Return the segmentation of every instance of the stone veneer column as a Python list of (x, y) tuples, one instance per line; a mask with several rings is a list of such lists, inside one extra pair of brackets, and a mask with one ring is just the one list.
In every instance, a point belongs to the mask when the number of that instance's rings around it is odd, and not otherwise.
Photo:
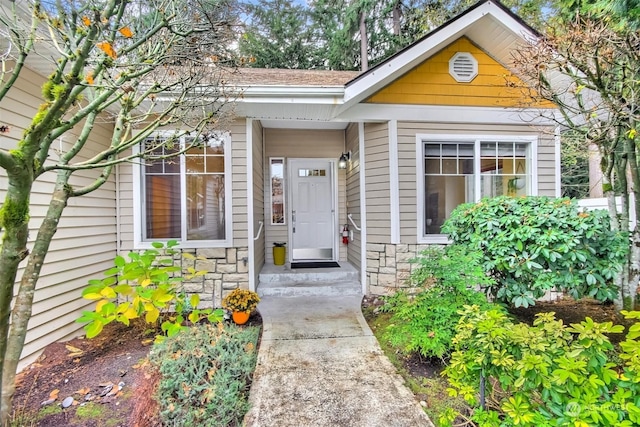
[(412, 271), (415, 267), (410, 261), (415, 258), (422, 251), (426, 249), (427, 245), (423, 245), (368, 243), (366, 255), (367, 259), (367, 267), (366, 265), (368, 289), (371, 294), (381, 295), (393, 293), (396, 289), (408, 286), (408, 281)]
[[(190, 253), (195, 259), (186, 258), (181, 254), (176, 254), (173, 262), (180, 263), (184, 279), (183, 284), (185, 291), (189, 294), (200, 294), (201, 308), (214, 307), (220, 307), (223, 297), (230, 291), (237, 288), (249, 288), (248, 262), (248, 247), (239, 248), (217, 248), (185, 249), (181, 253)], [(191, 274), (190, 270), (195, 271), (207, 271), (203, 276), (198, 276), (191, 279), (186, 278)]]

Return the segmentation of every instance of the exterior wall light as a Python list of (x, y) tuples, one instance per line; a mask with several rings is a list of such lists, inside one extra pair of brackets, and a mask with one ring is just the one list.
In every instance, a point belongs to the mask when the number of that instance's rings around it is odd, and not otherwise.
[(348, 161), (350, 161), (351, 157), (351, 151), (349, 151), (345, 153), (342, 153), (339, 159), (338, 164), (339, 169), (346, 169)]

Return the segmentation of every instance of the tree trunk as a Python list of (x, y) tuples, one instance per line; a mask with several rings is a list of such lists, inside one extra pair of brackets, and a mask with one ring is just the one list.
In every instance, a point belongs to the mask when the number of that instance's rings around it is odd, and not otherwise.
[[(611, 229), (615, 231), (625, 231), (624, 217), (618, 216), (618, 212), (613, 184), (614, 167), (615, 159), (612, 153), (603, 152), (604, 147), (598, 145), (601, 161), (600, 165), (602, 174), (602, 186), (604, 195), (607, 200), (608, 210)], [(618, 296), (614, 302), (618, 310), (622, 309), (622, 288), (628, 274), (629, 258), (627, 257), (622, 264), (620, 274), (616, 275), (614, 280), (614, 284), (618, 289)], [(628, 222), (626, 228), (628, 231)]]
[(589, 197), (594, 198), (599, 198), (604, 197), (603, 192), (603, 182), (602, 171), (600, 167), (601, 161), (602, 160), (600, 152), (596, 144), (589, 144), (588, 151), (589, 188)]
[(393, 28), (393, 33), (396, 37), (400, 37), (401, 33), (401, 18), (402, 16), (401, 5), (400, 1), (397, 1), (394, 5), (392, 12)]
[[(3, 206), (0, 212), (0, 223), (3, 229), (2, 246), (0, 250), (0, 368), (4, 368), (8, 343), (9, 325), (13, 295), (13, 291), (20, 262), (28, 255), (27, 247), (28, 233), (30, 196), (33, 180), (33, 168), (25, 166), (28, 162), (16, 154), (14, 168), (7, 169), (8, 181), (8, 187)], [(0, 425), (5, 425), (8, 415), (3, 405), (0, 409)], [(5, 382), (0, 370), (0, 378)]]
[(640, 288), (639, 284), (640, 278), (640, 230), (636, 224), (636, 226), (630, 236), (631, 243), (630, 246), (629, 261), (628, 276), (625, 284), (623, 283), (624, 287), (622, 290), (622, 308), (626, 310), (634, 310), (636, 305), (638, 292)]
[(32, 306), (36, 284), (38, 280), (51, 242), (57, 230), (58, 224), (69, 197), (68, 182), (71, 172), (63, 170), (59, 172), (55, 188), (47, 213), (39, 230), (22, 277), (12, 313), (12, 322), (4, 359), (2, 378), (1, 413), (2, 422), (6, 422), (11, 412), (12, 401), (15, 390), (15, 379), (18, 362), (19, 362), (32, 312)]
[(368, 71), (368, 38), (366, 28), (366, 19), (365, 12), (361, 10), (360, 15), (360, 23), (359, 27), (360, 37), (361, 62), (361, 71)]
[(628, 275), (627, 280), (622, 290), (622, 305), (625, 310), (633, 310), (635, 307), (640, 278), (640, 229), (638, 226), (638, 221), (640, 213), (640, 174), (634, 141), (625, 137), (625, 145), (628, 156), (628, 173), (631, 179), (627, 194), (633, 194), (633, 199), (629, 206), (629, 211), (635, 214), (636, 221), (631, 232), (630, 240), (629, 263)]

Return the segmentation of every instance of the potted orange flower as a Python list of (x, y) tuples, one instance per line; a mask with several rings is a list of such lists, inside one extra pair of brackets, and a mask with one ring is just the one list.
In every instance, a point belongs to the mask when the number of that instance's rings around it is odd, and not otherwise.
[(257, 293), (246, 289), (235, 289), (222, 299), (222, 307), (232, 312), (232, 318), (236, 324), (243, 324), (247, 322), (251, 313), (257, 306), (260, 300), (260, 299)]

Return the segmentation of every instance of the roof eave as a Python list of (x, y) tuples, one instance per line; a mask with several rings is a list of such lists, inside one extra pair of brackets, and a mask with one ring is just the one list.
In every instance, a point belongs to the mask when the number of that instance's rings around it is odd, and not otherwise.
[(279, 86), (255, 86), (237, 87), (237, 89), (242, 95), (242, 101), (248, 101), (252, 98), (256, 98), (260, 99), (267, 98), (276, 99), (280, 98), (288, 100), (293, 99), (300, 99), (305, 103), (309, 103), (311, 99), (315, 99), (320, 102), (331, 100), (334, 104), (336, 99), (342, 100), (344, 96), (345, 90), (344, 86), (319, 87), (311, 86)]

